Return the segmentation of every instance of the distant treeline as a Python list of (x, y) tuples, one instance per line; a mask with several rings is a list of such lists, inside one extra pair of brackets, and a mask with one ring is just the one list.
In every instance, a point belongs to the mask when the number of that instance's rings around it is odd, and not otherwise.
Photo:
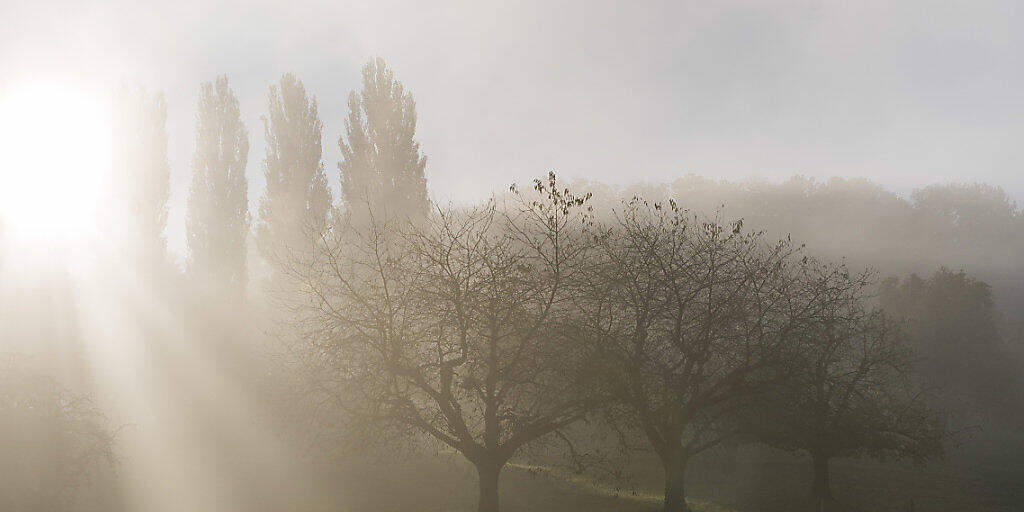
[(856, 268), (870, 268), (878, 281), (869, 298), (897, 319), (904, 320), (919, 362), (917, 366), (928, 384), (941, 391), (945, 408), (959, 414), (958, 423), (976, 426), (983, 416), (1012, 429), (1021, 424), (1024, 357), (1024, 211), (1001, 188), (981, 183), (959, 183), (925, 186), (904, 197), (865, 179), (836, 178), (821, 180), (797, 175), (783, 182), (717, 180), (689, 174), (669, 183), (615, 187), (579, 179), (571, 186), (593, 192), (595, 209), (606, 212), (622, 208), (622, 202), (636, 196), (664, 202), (673, 198), (680, 206), (711, 217), (743, 219), (748, 229), (763, 230), (769, 238), (790, 238), (795, 243), (805, 245), (805, 253)]
[(652, 201), (667, 201), (670, 197), (687, 209), (708, 214), (721, 211), (724, 218), (744, 218), (749, 228), (765, 230), (772, 237), (792, 236), (794, 242), (806, 244), (810, 253), (827, 258), (841, 258), (853, 266), (872, 266), (884, 276), (905, 276), (911, 273), (929, 274), (943, 267), (960, 270), (992, 284), (999, 300), (1007, 312), (1024, 308), (1024, 211), (1001, 188), (980, 183), (925, 186), (904, 197), (865, 179), (835, 178), (824, 181), (797, 175), (782, 183), (755, 181), (736, 182), (691, 175), (686, 175), (670, 183), (635, 185), (617, 189), (597, 182), (579, 181), (571, 183), (577, 189), (591, 191), (602, 208), (613, 208), (619, 200), (640, 196)]
[(854, 268), (873, 268), (881, 281), (887, 278), (908, 279), (915, 273), (925, 279), (944, 269), (967, 274), (963, 278), (977, 281), (992, 316), (1006, 350), (1024, 358), (1024, 210), (999, 187), (978, 183), (961, 183), (925, 186), (904, 197), (868, 180), (844, 178), (820, 180), (797, 175), (782, 183), (755, 181), (738, 182), (688, 175), (666, 184), (640, 184), (619, 188), (579, 179), (571, 184), (575, 189), (593, 192), (595, 208), (608, 211), (634, 196), (662, 202), (672, 198), (685, 208), (712, 216), (717, 212), (725, 219), (744, 219), (748, 228), (765, 231), (770, 238), (791, 237), (794, 243), (805, 244), (808, 254), (834, 261), (842, 261)]

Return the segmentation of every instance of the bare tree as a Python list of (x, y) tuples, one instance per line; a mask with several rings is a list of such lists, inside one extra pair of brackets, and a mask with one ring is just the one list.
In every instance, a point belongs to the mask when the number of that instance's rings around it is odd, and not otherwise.
[(498, 511), (498, 477), (505, 464), (527, 444), (554, 434), (583, 417), (596, 401), (585, 353), (572, 335), (570, 298), (588, 247), (579, 233), (588, 219), (582, 208), (586, 199), (559, 189), (552, 173), (547, 181), (535, 181), (536, 200), (515, 193), (507, 204), (490, 203), (473, 209), (440, 211), (425, 222), (399, 228), (371, 222), (369, 228), (351, 227), (324, 239), (315, 262), (297, 267), (306, 286), (309, 348), (322, 378), (319, 382), (320, 395), (338, 403), (354, 418), (414, 429), (452, 448), (476, 466), (479, 478), (479, 511)]
[(852, 274), (843, 266), (812, 262), (797, 267), (791, 280), (801, 284), (793, 302), (803, 302), (813, 314), (803, 319), (800, 329), (791, 332), (794, 344), (783, 370), (790, 377), (770, 392), (749, 412), (748, 428), (765, 442), (784, 449), (807, 451), (813, 462), (812, 498), (817, 505), (832, 501), (828, 461), (834, 457), (864, 455), (885, 458), (909, 457), (920, 463), (943, 455), (944, 428), (940, 417), (928, 407), (920, 390), (912, 384), (913, 361), (901, 326), (877, 310), (868, 308), (866, 290), (873, 285), (870, 272)]
[(87, 485), (98, 470), (110, 468), (114, 464), (113, 435), (106, 427), (106, 420), (96, 407), (87, 397), (71, 392), (41, 372), (29, 368), (9, 357), (0, 364), (0, 456), (4, 462), (0, 470), (0, 508), (7, 510), (73, 510), (74, 491)]
[(634, 199), (615, 215), (615, 222), (599, 236), (601, 254), (588, 265), (589, 289), (579, 300), (588, 328), (585, 336), (598, 347), (605, 385), (634, 427), (641, 431), (661, 461), (665, 478), (664, 510), (671, 512), (686, 510), (684, 480), (687, 463), (695, 455), (726, 440), (735, 433), (730, 414), (745, 403), (743, 399), (763, 390), (771, 367), (778, 362), (785, 331), (791, 322), (784, 308), (783, 272), (786, 257), (793, 252), (789, 244), (765, 245), (758, 233), (743, 234), (740, 221), (729, 225), (696, 219), (672, 202), (665, 206)]

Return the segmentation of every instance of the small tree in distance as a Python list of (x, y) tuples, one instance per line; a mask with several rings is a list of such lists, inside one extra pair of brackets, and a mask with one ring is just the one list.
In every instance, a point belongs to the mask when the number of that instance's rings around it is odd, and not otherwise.
[(76, 490), (88, 485), (97, 472), (112, 469), (115, 464), (114, 435), (107, 427), (107, 421), (96, 405), (86, 396), (71, 392), (45, 374), (24, 365), (7, 355), (0, 363), (0, 455), (5, 463), (0, 468), (0, 510), (36, 510), (57, 511), (78, 509), (73, 499)]
[(1019, 389), (1022, 383), (1021, 362), (1003, 338), (999, 323), (999, 314), (989, 285), (969, 276), (963, 271), (955, 272), (943, 267), (925, 279), (914, 274), (902, 280), (891, 278), (883, 281), (880, 288), (880, 306), (889, 314), (908, 322), (908, 339), (920, 360), (917, 365), (918, 376), (924, 385), (942, 390), (941, 395), (930, 400), (936, 407), (957, 412), (957, 422), (962, 425), (987, 418), (1006, 424), (1013, 424), (1024, 418), (1020, 394), (1006, 392), (1010, 389)]

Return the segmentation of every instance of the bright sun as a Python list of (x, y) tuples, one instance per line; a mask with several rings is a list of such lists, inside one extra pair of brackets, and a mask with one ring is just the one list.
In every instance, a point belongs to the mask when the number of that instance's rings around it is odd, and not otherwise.
[(72, 89), (53, 84), (38, 84), (10, 91), (0, 99), (0, 223), (6, 235), (13, 235), (22, 243), (29, 241), (64, 242), (82, 239), (96, 228), (102, 184), (110, 166), (107, 116), (100, 102)]

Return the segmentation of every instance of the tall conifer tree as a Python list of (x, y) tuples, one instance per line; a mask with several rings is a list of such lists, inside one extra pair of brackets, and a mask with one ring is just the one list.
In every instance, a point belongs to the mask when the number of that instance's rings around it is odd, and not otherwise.
[(248, 132), (242, 121), (238, 102), (225, 77), (218, 77), (215, 82), (204, 83), (200, 88), (196, 121), (195, 152), (192, 162), (193, 175), (191, 184), (186, 222), (187, 240), (190, 251), (190, 269), (195, 277), (224, 291), (232, 291), (240, 295), (244, 294), (247, 282), (246, 243), (249, 227), (246, 170), (249, 147)]
[(167, 156), (166, 102), (162, 94), (149, 92), (139, 87), (123, 87), (115, 101), (115, 118), (113, 124), (113, 173), (115, 218), (125, 220), (128, 224), (116, 228), (130, 238), (120, 244), (139, 253), (135, 255), (150, 264), (166, 263), (166, 240), (164, 234), (167, 222), (170, 172)]
[(322, 123), (319, 118), (316, 99), (308, 96), (302, 83), (291, 74), (283, 74), (278, 86), (270, 86), (268, 101), (268, 114), (262, 117), (265, 130), (266, 151), (263, 166), (266, 182), (266, 191), (261, 199), (259, 211), (258, 242), (262, 254), (273, 264), (280, 264), (291, 252), (304, 250), (308, 245), (309, 239), (325, 226), (332, 200), (322, 161)]
[(414, 99), (394, 77), (393, 72), (380, 57), (363, 66), (363, 87), (361, 93), (351, 92), (348, 103), (349, 113), (346, 123), (346, 135), (338, 140), (343, 159), (339, 164), (343, 198), (353, 216), (357, 221), (371, 215), (375, 218), (391, 217), (406, 220), (425, 216), (429, 208), (424, 172), (426, 158), (420, 151), (415, 136), (417, 118)]

